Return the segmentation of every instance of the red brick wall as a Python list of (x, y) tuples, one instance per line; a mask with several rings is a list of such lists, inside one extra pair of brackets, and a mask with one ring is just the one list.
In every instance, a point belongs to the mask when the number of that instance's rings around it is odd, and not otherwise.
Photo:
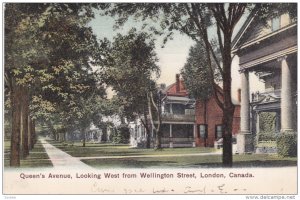
[[(207, 101), (206, 106), (206, 120), (204, 117), (204, 113), (205, 111), (204, 106), (204, 102), (197, 100), (196, 103), (195, 111), (196, 119), (197, 129), (199, 128), (198, 125), (203, 124), (207, 124), (208, 134), (206, 141), (204, 139), (198, 138), (197, 137), (196, 142), (197, 146), (204, 146), (213, 147), (216, 139), (215, 136), (216, 130), (216, 125), (221, 125), (222, 123), (222, 116), (223, 112), (222, 111), (217, 104), (215, 99), (216, 98), (212, 97)], [(233, 134), (237, 134), (239, 130), (240, 124), (240, 106), (236, 106), (235, 109), (234, 117), (233, 122)]]

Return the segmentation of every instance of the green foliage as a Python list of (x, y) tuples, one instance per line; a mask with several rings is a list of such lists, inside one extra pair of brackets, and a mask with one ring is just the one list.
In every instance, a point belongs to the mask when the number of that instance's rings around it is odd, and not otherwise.
[(11, 4), (7, 3), (5, 11), (5, 84), (11, 91), (13, 82), (30, 87), (30, 91), (31, 99), (30, 103), (31, 115), (38, 119), (39, 122), (43, 122), (47, 124), (52, 133), (58, 132), (55, 128), (55, 124), (65, 124), (67, 129), (85, 128), (90, 125), (93, 115), (97, 112), (101, 112), (105, 107), (103, 100), (106, 94), (104, 88), (101, 84), (99, 74), (92, 69), (92, 65), (101, 65), (101, 51), (95, 35), (93, 33), (91, 27), (86, 26), (93, 17), (93, 8), (97, 8), (98, 4), (69, 4), (57, 3), (51, 4), (47, 3), (29, 4)]
[(138, 114), (144, 113), (147, 107), (147, 94), (153, 87), (153, 82), (152, 77), (159, 77), (160, 70), (157, 64), (158, 59), (154, 50), (155, 46), (153, 38), (149, 34), (142, 32), (137, 32), (134, 28), (128, 32), (127, 36), (119, 34), (115, 37), (113, 42), (103, 41), (102, 44), (108, 53), (106, 55), (106, 64), (102, 72), (105, 82), (113, 88), (113, 90), (117, 92), (117, 96), (112, 100), (119, 109), (119, 114), (121, 117), (133, 118)]
[(255, 137), (259, 137), (257, 139), (257, 141), (276, 141), (277, 137), (276, 133), (275, 135), (274, 132), (261, 132)]
[(249, 9), (254, 11), (254, 14), (256, 11), (256, 15), (260, 20), (260, 21), (266, 24), (267, 20), (285, 13), (288, 13), (291, 18), (297, 21), (297, 4), (295, 3), (258, 3), (251, 9)]
[(277, 139), (277, 146), (278, 154), (283, 157), (296, 157), (297, 155), (297, 133), (293, 133), (288, 132), (280, 134), (278, 138)]
[(263, 112), (259, 114), (259, 127), (261, 132), (262, 132), (269, 133), (267, 132), (271, 133), (275, 132), (275, 123), (276, 113), (272, 112)]
[(129, 128), (125, 125), (120, 125), (113, 134), (112, 137), (112, 139), (113, 143), (118, 144), (128, 144), (129, 142), (130, 137), (130, 133)]
[(205, 48), (203, 44), (201, 43), (197, 43), (196, 45), (190, 48), (189, 56), (184, 66), (181, 71), (186, 87), (189, 92), (190, 95), (197, 99), (203, 100), (207, 100), (212, 94), (213, 87), (212, 78), (209, 71), (209, 68), (207, 59), (205, 55)]

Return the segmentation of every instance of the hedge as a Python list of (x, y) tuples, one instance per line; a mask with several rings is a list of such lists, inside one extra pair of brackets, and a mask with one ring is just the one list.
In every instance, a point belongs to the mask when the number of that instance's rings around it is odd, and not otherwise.
[(297, 134), (295, 133), (286, 132), (288, 133), (283, 133), (278, 136), (277, 139), (277, 150), (278, 155), (282, 156), (283, 157), (296, 157), (297, 155)]
[(112, 135), (112, 142), (116, 144), (128, 144), (129, 142), (130, 137), (130, 133), (129, 128), (125, 125), (120, 125), (117, 129)]

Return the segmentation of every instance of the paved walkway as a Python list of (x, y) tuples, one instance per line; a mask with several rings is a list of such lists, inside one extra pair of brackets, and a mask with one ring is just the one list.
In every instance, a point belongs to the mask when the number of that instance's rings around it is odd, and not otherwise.
[(201, 153), (179, 154), (174, 154), (152, 155), (145, 155), (123, 156), (103, 156), (81, 157), (73, 157), (70, 155), (59, 149), (48, 143), (45, 139), (41, 138), (40, 140), (54, 167), (57, 168), (66, 168), (66, 167), (74, 169), (94, 169), (79, 160), (98, 159), (110, 159), (131, 158), (143, 158), (164, 157), (173, 157), (194, 156), (198, 156), (217, 155), (221, 155), (223, 151), (219, 150), (215, 152), (207, 153)]
[(83, 169), (87, 170), (89, 169), (93, 169), (93, 168), (80, 161), (80, 159), (72, 156), (55, 147), (47, 142), (45, 139), (41, 138), (40, 140), (54, 167), (54, 168), (71, 169)]
[(154, 155), (144, 155), (126, 156), (102, 156), (84, 157), (76, 157), (81, 160), (96, 159), (102, 159), (123, 158), (144, 158), (161, 157), (176, 157), (193, 156), (199, 156), (216, 155), (221, 155), (222, 153), (222, 151), (215, 151), (217, 152), (205, 153), (200, 153), (182, 154), (172, 154)]

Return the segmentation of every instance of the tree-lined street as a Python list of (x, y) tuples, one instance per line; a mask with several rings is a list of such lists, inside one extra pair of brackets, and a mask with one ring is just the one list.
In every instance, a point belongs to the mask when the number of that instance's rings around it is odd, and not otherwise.
[[(224, 167), (232, 167), (234, 158), (232, 130), (235, 106), (232, 101), (232, 60), (235, 55), (232, 54), (233, 35), (240, 27), (236, 25), (250, 12), (255, 13), (263, 22), (287, 12), (293, 20), (297, 20), (295, 9), (292, 4), (212, 3), (139, 3), (40, 3), (32, 4), (6, 3), (5, 8), (4, 22), (5, 34), (5, 68), (4, 73), (5, 85), (5, 139), (10, 141), (10, 150), (7, 150), (11, 167), (19, 167), (22, 160), (26, 159), (34, 148), (39, 136), (46, 136), (67, 146), (80, 141), (82, 150), (93, 142), (112, 144), (111, 149), (116, 144), (128, 144), (137, 138), (137, 131), (142, 129), (146, 139), (141, 146), (146, 151), (160, 152), (163, 148), (163, 138), (173, 144), (173, 140), (181, 141), (184, 136), (173, 139), (171, 124), (169, 136), (164, 133), (163, 116), (166, 108), (163, 93), (167, 87), (157, 81), (163, 69), (158, 64), (156, 40), (164, 38), (163, 45), (173, 39), (174, 33), (184, 34), (196, 42), (195, 46), (191, 47), (186, 63), (181, 72), (183, 76), (185, 90), (192, 99), (206, 101), (209, 97), (214, 96), (216, 103), (222, 111), (221, 135), (222, 139), (222, 163)], [(121, 30), (129, 19), (145, 22), (142, 27), (132, 25), (127, 32), (117, 34), (111, 39), (99, 38), (89, 24), (96, 15), (113, 17), (116, 30)], [(50, 146), (45, 140), (41, 140), (46, 152), (55, 165), (82, 165), (78, 158), (74, 159), (63, 152), (58, 153), (58, 149)], [(196, 108), (182, 108), (184, 115)], [(186, 98), (180, 96), (172, 98), (175, 102)], [(178, 75), (176, 90), (180, 89), (180, 80)], [(138, 121), (139, 125), (132, 127), (132, 123)], [(186, 125), (183, 133), (189, 135)], [(113, 91), (113, 97), (109, 97), (109, 90)], [(278, 12), (271, 12), (276, 8)], [(196, 130), (195, 126), (193, 130), (195, 135)], [(172, 107), (167, 108), (173, 112)], [(209, 156), (202, 152), (203, 156)], [(181, 154), (187, 156), (191, 154)]]

